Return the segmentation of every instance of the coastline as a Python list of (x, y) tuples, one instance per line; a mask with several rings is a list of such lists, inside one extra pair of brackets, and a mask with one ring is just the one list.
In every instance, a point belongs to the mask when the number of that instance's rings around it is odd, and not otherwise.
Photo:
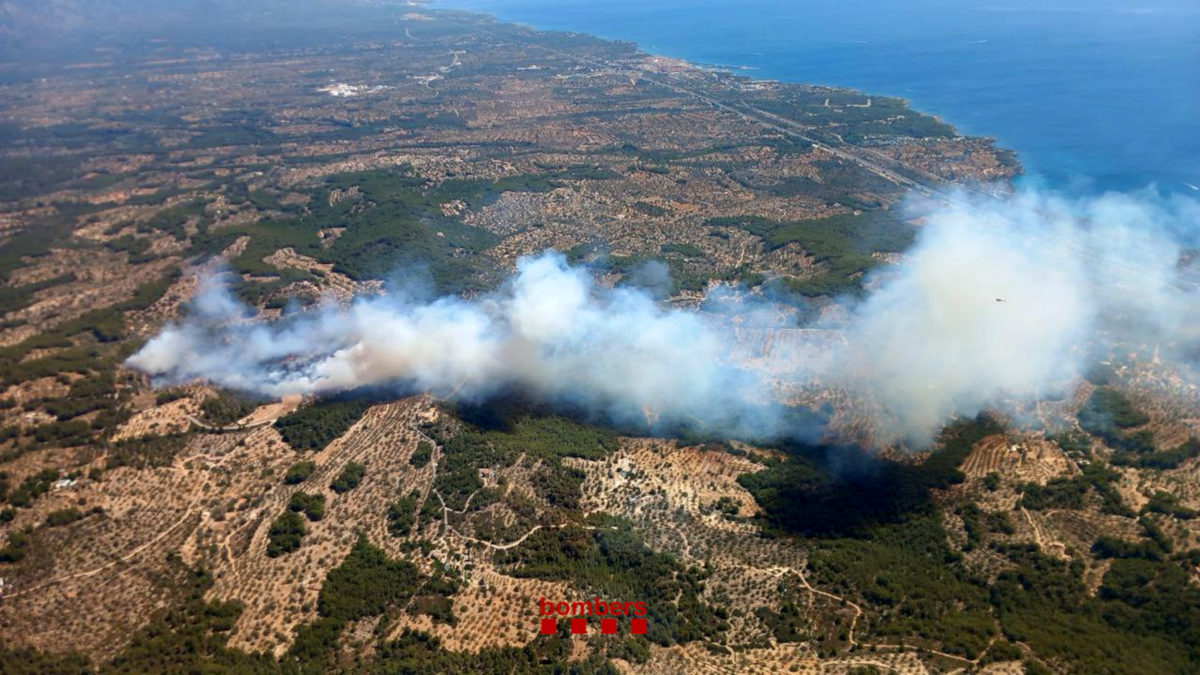
[[(962, 133), (956, 124), (940, 115), (923, 111), (914, 107), (912, 99), (886, 94), (879, 94), (851, 87), (753, 76), (743, 71), (759, 70), (753, 66), (705, 63), (655, 52), (633, 40), (606, 37), (586, 32), (541, 27), (527, 22), (505, 19), (492, 12), (476, 9), (465, 9), (448, 6), (440, 0), (410, 0), (410, 5), (446, 16), (454, 14), (468, 15), (495, 23), (520, 28), (539, 35), (561, 35), (565, 37), (584, 37), (610, 44), (631, 46), (636, 56), (645, 61), (662, 64), (681, 70), (727, 78), (752, 88), (760, 87), (769, 88), (774, 87), (862, 97), (868, 101), (883, 100), (899, 102), (907, 110), (921, 117), (931, 119), (951, 129), (956, 138), (984, 144), (1000, 158), (1011, 170), (1008, 174), (997, 178), (956, 180), (932, 176), (920, 169), (897, 162), (899, 168), (912, 170), (926, 178), (936, 178), (954, 187), (968, 187), (991, 183), (1002, 183), (1006, 189), (1011, 189), (1015, 181), (1027, 175), (1018, 150), (1000, 145), (998, 137)], [(853, 158), (856, 162), (886, 159), (871, 150), (873, 145), (848, 143), (839, 138), (840, 143), (830, 143), (830, 139), (815, 139), (799, 136), (819, 146), (830, 145), (837, 149), (851, 148), (871, 154), (869, 158)], [(926, 143), (938, 137), (908, 137), (914, 143)], [(996, 197), (996, 191), (984, 188), (980, 193)], [(641, 70), (647, 75), (663, 75), (655, 71)]]
[[(998, 146), (1019, 152), (1027, 186), (1080, 196), (1109, 191), (1136, 191), (1152, 186), (1155, 191), (1195, 196), (1200, 182), (1200, 138), (1187, 112), (1198, 107), (1194, 34), (1183, 29), (1194, 8), (1115, 17), (1110, 8), (1081, 6), (1079, 13), (1049, 14), (1033, 9), (980, 6), (899, 7), (885, 2), (847, 9), (834, 2), (794, 4), (765, 0), (710, 0), (692, 5), (680, 2), (549, 3), (544, 0), (434, 0), (432, 6), (482, 12), (545, 29), (588, 32), (609, 39), (633, 41), (645, 51), (718, 66), (752, 66), (758, 70), (735, 72), (792, 83), (824, 83), (908, 100), (913, 108), (951, 121), (964, 136), (995, 139)], [(1049, 48), (1058, 55), (1052, 62), (1044, 57)]]

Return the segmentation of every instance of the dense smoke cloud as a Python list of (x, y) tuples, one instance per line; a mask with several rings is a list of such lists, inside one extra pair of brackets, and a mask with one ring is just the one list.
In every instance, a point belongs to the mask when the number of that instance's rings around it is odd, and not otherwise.
[(554, 252), (522, 260), (513, 279), (499, 292), (471, 302), (453, 297), (417, 303), (398, 294), (359, 299), (348, 307), (327, 305), (271, 325), (253, 321), (220, 284), (209, 279), (186, 322), (170, 326), (129, 360), (129, 365), (171, 382), (201, 379), (269, 395), (334, 392), (371, 384), (395, 384), (447, 398), (474, 400), (515, 386), (550, 401), (580, 407), (621, 424), (687, 424), (736, 436), (761, 437), (812, 431), (788, 427), (775, 404), (780, 380), (796, 379), (788, 389), (802, 388), (809, 377), (854, 391), (870, 403), (880, 435), (923, 446), (950, 417), (1062, 392), (1097, 359), (1106, 358), (1118, 343), (1151, 344), (1167, 355), (1183, 353), (1195, 338), (1200, 301), (1182, 260), (1200, 219), (1195, 201), (1139, 195), (1110, 195), (1081, 201), (1025, 192), (1001, 199), (960, 196), (910, 206), (923, 221), (916, 243), (899, 265), (886, 267), (867, 281), (870, 292), (861, 300), (844, 300), (835, 324), (824, 318), (816, 327), (842, 335), (832, 356), (801, 345), (759, 353), (736, 336), (779, 331), (782, 317), (759, 296), (717, 289), (707, 311), (664, 309), (649, 292), (633, 288), (604, 289)]
[(915, 208), (926, 220), (916, 245), (898, 268), (885, 272), (877, 290), (855, 308), (849, 327), (851, 346), (841, 366), (848, 372), (857, 365), (858, 384), (873, 393), (906, 437), (921, 443), (950, 415), (974, 413), (1008, 399), (1023, 400), (1061, 392), (1097, 359), (1104, 358), (1117, 342), (1154, 343), (1169, 347), (1189, 338), (1198, 306), (1195, 286), (1181, 275), (1182, 238), (1199, 224), (1195, 202), (1113, 194), (1086, 200), (1069, 201), (1038, 193), (1022, 193), (1001, 201), (958, 196), (949, 203)]
[(620, 424), (699, 424), (738, 435), (774, 434), (777, 420), (762, 376), (730, 363), (732, 341), (727, 327), (707, 313), (662, 308), (647, 292), (636, 288), (600, 289), (585, 270), (569, 268), (562, 255), (552, 252), (519, 261), (517, 274), (499, 292), (474, 301), (446, 297), (430, 302), (411, 301), (402, 294), (359, 298), (347, 308), (331, 304), (272, 325), (238, 320), (247, 313), (217, 280), (208, 279), (187, 321), (165, 329), (129, 360), (129, 365), (172, 382), (206, 379), (224, 386), (275, 396), (292, 393), (317, 394), (385, 383), (458, 400), (477, 400), (514, 387), (548, 400), (584, 408)]

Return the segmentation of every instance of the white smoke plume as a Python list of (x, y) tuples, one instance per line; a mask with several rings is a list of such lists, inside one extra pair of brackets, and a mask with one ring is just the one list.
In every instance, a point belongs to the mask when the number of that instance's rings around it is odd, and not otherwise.
[(709, 304), (736, 310), (736, 332), (729, 311), (666, 309), (643, 289), (598, 287), (585, 270), (570, 267), (554, 252), (520, 260), (516, 275), (498, 292), (470, 302), (456, 297), (417, 302), (399, 294), (359, 298), (347, 308), (328, 304), (272, 324), (252, 320), (220, 283), (209, 279), (186, 321), (169, 326), (127, 362), (167, 383), (198, 379), (273, 396), (344, 391), (366, 385), (396, 386), (452, 399), (476, 400), (516, 387), (549, 401), (579, 407), (620, 424), (684, 424), (733, 436), (758, 438), (811, 431), (789, 428), (775, 399), (779, 379), (813, 372), (821, 381), (850, 388), (871, 402), (882, 434), (923, 446), (949, 418), (1064, 390), (1087, 367), (1122, 343), (1153, 344), (1168, 354), (1184, 352), (1195, 340), (1200, 297), (1180, 261), (1200, 223), (1200, 208), (1194, 201), (1141, 195), (1113, 195), (1073, 201), (1037, 193), (1019, 193), (1000, 200), (961, 196), (911, 207), (924, 221), (915, 244), (899, 265), (887, 267), (867, 281), (870, 291), (863, 300), (845, 300), (836, 325), (818, 325), (845, 336), (835, 356), (778, 349), (785, 356), (749, 355), (735, 334), (786, 327), (765, 301), (744, 296)]
[(880, 275), (877, 290), (854, 308), (841, 372), (856, 374), (854, 383), (872, 393), (902, 435), (920, 445), (950, 416), (974, 414), (987, 407), (1063, 392), (1077, 376), (1120, 344), (1151, 344), (1171, 351), (1193, 340), (1200, 295), (1180, 264), (1185, 240), (1200, 228), (1200, 211), (1192, 200), (1161, 200), (1151, 195), (1108, 195), (1079, 201), (1028, 191), (999, 200), (958, 195), (948, 203), (914, 207), (926, 220), (916, 244), (901, 265)]
[(128, 360), (128, 365), (173, 383), (202, 378), (229, 387), (275, 396), (292, 393), (317, 394), (373, 385), (393, 385), (457, 400), (477, 400), (514, 387), (551, 401), (580, 407), (621, 424), (688, 424), (740, 435), (775, 434), (776, 411), (762, 376), (730, 362), (733, 342), (728, 327), (706, 313), (664, 308), (639, 288), (599, 288), (585, 270), (569, 268), (561, 254), (549, 252), (519, 261), (517, 274), (499, 292), (474, 301), (448, 297), (429, 302), (413, 302), (401, 295), (363, 297), (344, 308), (331, 304), (275, 324), (237, 321), (247, 313), (218, 281), (207, 280), (188, 320), (168, 327)]

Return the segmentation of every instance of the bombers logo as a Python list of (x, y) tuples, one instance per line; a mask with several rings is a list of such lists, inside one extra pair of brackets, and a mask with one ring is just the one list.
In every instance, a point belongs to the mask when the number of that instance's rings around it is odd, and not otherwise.
[(616, 634), (618, 630), (618, 617), (630, 617), (630, 633), (643, 635), (647, 633), (647, 616), (648, 608), (645, 602), (605, 602), (596, 597), (590, 601), (569, 601), (552, 602), (542, 597), (539, 602), (539, 613), (541, 617), (541, 634), (557, 634), (559, 618), (570, 617), (571, 634), (587, 634), (588, 617), (595, 616), (601, 617), (601, 634)]

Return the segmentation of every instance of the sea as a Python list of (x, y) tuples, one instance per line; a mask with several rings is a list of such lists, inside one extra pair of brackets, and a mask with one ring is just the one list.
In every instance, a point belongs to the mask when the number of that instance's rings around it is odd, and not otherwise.
[(1026, 171), (1022, 184), (1078, 194), (1147, 189), (1200, 197), (1200, 0), (439, 0), (433, 7), (480, 11), (537, 28), (579, 32), (637, 43), (643, 51), (729, 68), (749, 77), (850, 87), (865, 92), (906, 98), (915, 109), (939, 116), (965, 134), (994, 137), (1001, 146), (1016, 150)]

